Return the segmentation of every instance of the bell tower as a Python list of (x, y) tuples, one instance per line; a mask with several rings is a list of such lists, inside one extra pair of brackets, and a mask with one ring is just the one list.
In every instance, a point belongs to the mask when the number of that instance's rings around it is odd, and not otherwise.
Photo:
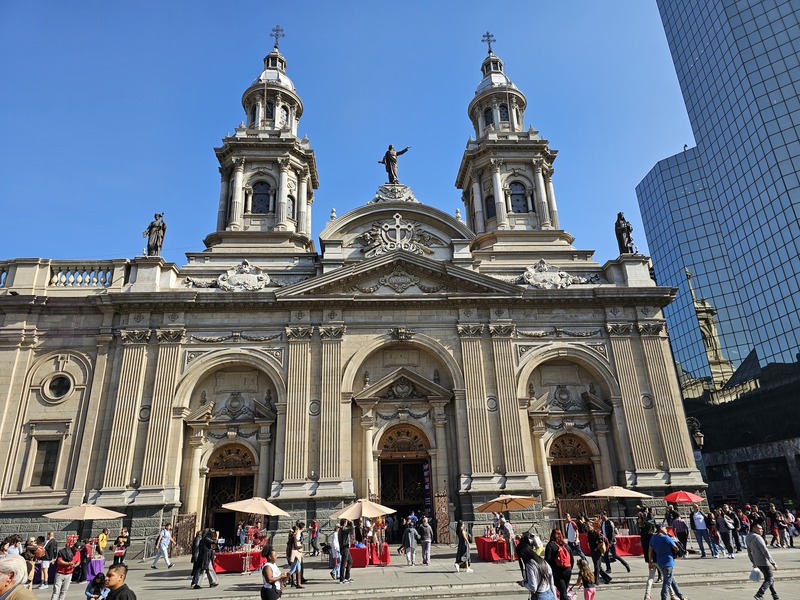
[(475, 137), (470, 136), (459, 170), (455, 186), (461, 190), (466, 210), (468, 225), (478, 234), (507, 230), (522, 231), (560, 230), (552, 178), (554, 170), (552, 166), (557, 154), (532, 126), (525, 131), (524, 120), (527, 99), (506, 75), (503, 61), (492, 51), (492, 44), (496, 39), (487, 31), (482, 40), (488, 44), (488, 54), (481, 66), (482, 78), (468, 107), (468, 115), (474, 127)]
[(298, 125), (303, 112), (303, 104), (292, 81), (286, 74), (287, 61), (279, 50), (280, 37), (284, 37), (282, 28), (276, 26), (270, 35), (275, 38), (274, 47), (264, 59), (264, 70), (245, 91), (241, 99), (245, 117), (233, 134), (225, 137), (222, 146), (215, 149), (220, 166), (221, 182), (216, 233), (206, 238), (206, 245), (211, 247), (235, 238), (241, 243), (240, 236), (246, 232), (251, 240), (257, 237), (267, 246), (281, 245), (313, 252), (311, 237), (311, 209), (313, 202), (313, 191), (319, 184), (314, 153), (307, 137), (298, 139)]

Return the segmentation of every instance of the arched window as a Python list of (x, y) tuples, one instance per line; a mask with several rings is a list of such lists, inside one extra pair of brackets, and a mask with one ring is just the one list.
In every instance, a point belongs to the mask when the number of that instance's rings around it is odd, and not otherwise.
[(485, 215), (486, 219), (495, 218), (496, 216), (496, 209), (494, 195), (490, 195), (485, 198)]
[(279, 126), (283, 127), (287, 126), (289, 121), (289, 109), (283, 104), (280, 108), (280, 115)]
[(251, 209), (251, 213), (268, 213), (269, 211), (271, 188), (270, 184), (266, 182), (261, 181), (253, 184), (253, 193)]
[(291, 219), (296, 219), (295, 212), (295, 198), (290, 194), (287, 198), (287, 217)]
[(508, 122), (509, 120), (509, 115), (508, 106), (505, 104), (500, 104), (499, 107), (499, 117), (501, 122)]
[(272, 102), (267, 102), (266, 107), (265, 118), (268, 119), (274, 119), (274, 103)]
[(257, 119), (257, 111), (258, 109), (256, 104), (253, 104), (250, 109), (249, 116), (249, 120), (248, 127), (254, 127), (258, 125), (256, 121)]
[(493, 116), (493, 112), (491, 108), (485, 109), (483, 114), (484, 122), (484, 127), (494, 126)]
[(509, 185), (511, 193), (511, 204), (512, 212), (517, 213), (527, 213), (528, 211), (527, 201), (525, 193), (525, 186), (519, 182), (513, 182)]

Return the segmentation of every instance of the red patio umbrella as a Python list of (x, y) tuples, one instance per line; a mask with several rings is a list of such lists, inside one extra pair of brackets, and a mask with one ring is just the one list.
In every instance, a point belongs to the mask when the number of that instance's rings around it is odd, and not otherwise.
[(668, 502), (679, 503), (694, 503), (704, 501), (703, 497), (687, 491), (680, 490), (673, 492), (664, 497), (664, 500)]

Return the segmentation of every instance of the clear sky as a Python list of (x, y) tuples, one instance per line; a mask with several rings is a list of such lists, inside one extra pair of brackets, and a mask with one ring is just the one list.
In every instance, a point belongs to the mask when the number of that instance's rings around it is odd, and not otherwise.
[(91, 258), (134, 258), (146, 244), (141, 235), (155, 211), (164, 211), (168, 227), (163, 254), (168, 261), (185, 264), (184, 252), (203, 250), (202, 239), (215, 228), (219, 193), (218, 163), (212, 149), (244, 119), (240, 96), (263, 69), (262, 59), (273, 46), (268, 32), (278, 23), (286, 31), (280, 47), (305, 108), (299, 130), (315, 148), (320, 180), (313, 207), (313, 232), (316, 240), (334, 206), (339, 216), (371, 199), (386, 175), (379, 161), (388, 144), (413, 147), (400, 161), (400, 178), (421, 201), (450, 213), (463, 206), (454, 183), (465, 145), (473, 130), (465, 111), (481, 78), (480, 66), (487, 50), (480, 37), (488, 28), (496, 38), (493, 50), (505, 63), (506, 73), (528, 98), (525, 127), (532, 125), (559, 151), (554, 182), (562, 227), (575, 236), (578, 249), (593, 249), (600, 264), (618, 255), (613, 229), (617, 211), (624, 211), (634, 227), (634, 239), (643, 253), (647, 250), (634, 189), (655, 162), (694, 144), (655, 0), (531, 0), (483, 2), (469, 0), (400, 2), (301, 0), (291, 2), (139, 0), (135, 2), (2, 0), (0, 27), (0, 135), (0, 201), (4, 214), (0, 257)]

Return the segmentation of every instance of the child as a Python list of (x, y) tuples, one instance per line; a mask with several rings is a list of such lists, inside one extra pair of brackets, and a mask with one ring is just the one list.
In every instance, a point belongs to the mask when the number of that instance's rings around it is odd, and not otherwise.
[(595, 582), (593, 573), (590, 569), (587, 561), (583, 559), (579, 559), (577, 562), (579, 574), (576, 583), (574, 587), (579, 587), (583, 586), (584, 590), (584, 600), (594, 600), (595, 596)]

